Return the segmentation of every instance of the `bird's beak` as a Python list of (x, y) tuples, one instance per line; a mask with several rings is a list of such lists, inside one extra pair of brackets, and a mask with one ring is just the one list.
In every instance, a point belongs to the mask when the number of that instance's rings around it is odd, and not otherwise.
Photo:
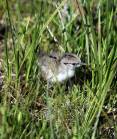
[(84, 65), (86, 66), (88, 64), (81, 62), (80, 64), (81, 66)]
[(84, 65), (85, 66), (88, 64), (81, 62), (77, 62), (79, 63), (75, 63), (75, 67), (79, 67)]

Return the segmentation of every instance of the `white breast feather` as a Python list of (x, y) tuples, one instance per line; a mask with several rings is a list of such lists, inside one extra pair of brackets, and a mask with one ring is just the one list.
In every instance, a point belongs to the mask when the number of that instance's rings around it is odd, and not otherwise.
[(58, 82), (56, 81), (61, 82), (65, 80), (74, 76), (74, 72), (76, 71), (72, 70), (69, 70), (67, 71), (59, 72), (58, 74), (53, 76), (51, 79), (52, 82)]

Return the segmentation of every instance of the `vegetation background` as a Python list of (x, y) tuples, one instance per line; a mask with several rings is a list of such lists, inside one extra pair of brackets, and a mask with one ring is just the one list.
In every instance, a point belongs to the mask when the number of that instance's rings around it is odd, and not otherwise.
[[(26, 138), (31, 139), (55, 139), (53, 138), (62, 139), (117, 139), (117, 77), (116, 71), (117, 67), (117, 1), (115, 0), (58, 0), (10, 0), (0, 0), (0, 139), (22, 139)], [(38, 57), (37, 52), (40, 48), (49, 53), (51, 51), (68, 52), (72, 52), (77, 54), (81, 57), (82, 61), (91, 66), (82, 67), (77, 70), (75, 79), (72, 79), (74, 83), (72, 88), (68, 88), (67, 83), (56, 85), (52, 88), (48, 90), (46, 82), (41, 79), (41, 74), (37, 62)]]

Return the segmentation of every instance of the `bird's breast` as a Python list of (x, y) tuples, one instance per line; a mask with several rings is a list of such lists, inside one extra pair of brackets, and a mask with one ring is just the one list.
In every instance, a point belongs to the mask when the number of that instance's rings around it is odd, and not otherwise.
[(76, 71), (73, 70), (67, 70), (69, 71), (64, 71), (60, 72), (57, 74), (52, 77), (54, 78), (51, 78), (51, 81), (54, 82), (63, 82), (63, 81), (68, 79), (69, 78), (73, 77), (74, 76), (74, 72)]

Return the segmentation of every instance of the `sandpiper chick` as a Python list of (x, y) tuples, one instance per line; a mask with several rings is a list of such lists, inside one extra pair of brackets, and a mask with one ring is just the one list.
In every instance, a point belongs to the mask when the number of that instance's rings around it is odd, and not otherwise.
[(42, 77), (48, 82), (53, 83), (58, 82), (62, 82), (74, 76), (75, 72), (75, 69), (81, 66), (81, 65), (85, 65), (85, 64), (81, 62), (80, 58), (76, 55), (72, 53), (65, 53), (61, 56), (57, 55), (57, 53), (52, 53), (48, 55), (46, 54), (40, 55), (38, 59), (38, 61), (41, 71)]

